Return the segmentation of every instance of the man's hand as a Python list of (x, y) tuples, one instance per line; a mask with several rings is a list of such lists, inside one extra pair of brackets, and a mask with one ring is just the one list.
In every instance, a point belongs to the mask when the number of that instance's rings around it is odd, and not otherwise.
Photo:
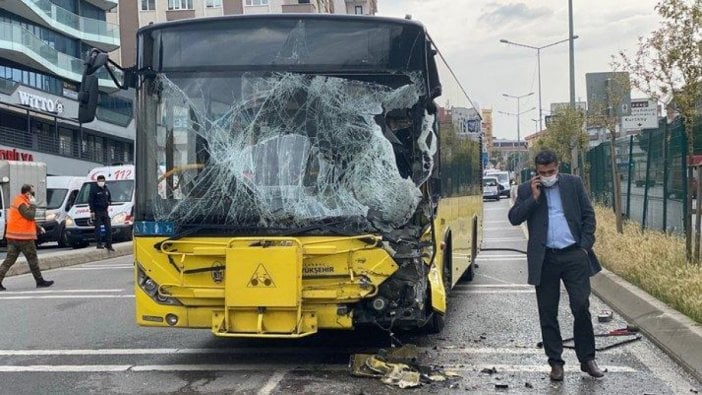
[(91, 212), (90, 215), (91, 220), (93, 220), (94, 221), (96, 217), (95, 213), (93, 212)]
[(39, 234), (44, 234), (46, 233), (45, 229), (41, 226), (38, 226)]
[(530, 184), (532, 192), (532, 196), (534, 200), (538, 200), (541, 194), (541, 183), (540, 176), (533, 176)]

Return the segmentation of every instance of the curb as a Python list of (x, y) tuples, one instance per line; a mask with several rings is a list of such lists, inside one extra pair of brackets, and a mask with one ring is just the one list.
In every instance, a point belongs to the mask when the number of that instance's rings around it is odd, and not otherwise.
[[(130, 255), (133, 253), (133, 243), (131, 242), (115, 243), (114, 246), (115, 252), (109, 252), (106, 250), (98, 250), (91, 246), (81, 249), (60, 251), (39, 255), (39, 266), (42, 271), (101, 260)], [(26, 260), (21, 253), (16, 263), (12, 266), (6, 275), (6, 277), (14, 276), (24, 274), (30, 272)]]
[(655, 344), (680, 365), (698, 381), (702, 383), (702, 326), (683, 314), (671, 308), (647, 293), (606, 269), (591, 278), (592, 289), (594, 294), (604, 301), (629, 322), (634, 324)]

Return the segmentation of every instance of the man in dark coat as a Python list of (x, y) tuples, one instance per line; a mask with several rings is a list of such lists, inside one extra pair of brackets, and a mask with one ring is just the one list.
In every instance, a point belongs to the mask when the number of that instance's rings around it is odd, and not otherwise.
[(601, 267), (592, 249), (595, 241), (595, 214), (583, 185), (579, 177), (566, 174), (558, 174), (558, 159), (553, 151), (540, 151), (535, 158), (536, 174), (532, 179), (518, 187), (517, 198), (509, 213), (509, 221), (515, 226), (527, 221), (529, 235), (527, 255), (528, 265), (528, 282), (535, 286), (544, 349), (551, 367), (550, 379), (557, 381), (563, 380), (562, 340), (558, 320), (558, 306), (560, 298), (560, 284), (562, 279), (569, 296), (570, 306), (574, 319), (574, 337), (576, 354), (581, 364), (581, 370), (595, 377), (602, 377), (603, 373), (595, 363), (595, 344), (593, 327), (589, 310), (590, 277), (600, 271)]
[[(108, 208), (112, 202), (110, 192), (106, 185), (105, 177), (101, 175), (97, 177), (97, 185), (90, 191), (89, 202), (89, 207), (92, 221), (94, 221), (97, 245), (98, 249), (106, 248), (110, 251), (114, 251), (112, 244), (112, 240), (111, 219), (108, 212)], [(106, 244), (103, 248), (101, 233), (101, 226), (105, 226), (105, 240)]]

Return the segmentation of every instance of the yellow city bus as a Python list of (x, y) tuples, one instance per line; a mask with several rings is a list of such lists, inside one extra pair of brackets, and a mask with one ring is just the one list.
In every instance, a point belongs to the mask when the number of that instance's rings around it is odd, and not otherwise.
[(136, 322), (143, 326), (210, 329), (216, 336), (296, 338), (311, 335), (322, 329), (351, 329), (364, 325), (440, 332), (447, 312), (447, 294), (461, 277), (472, 279), (474, 259), (480, 244), (482, 207), (479, 133), (466, 132), (466, 114), (477, 111), (421, 24), (410, 20), (338, 15), (263, 15), (198, 19), (151, 25), (138, 30), (137, 66), (117, 72), (106, 54), (93, 50), (86, 64), (81, 91), (80, 119), (84, 122), (93, 118), (97, 91), (95, 72), (104, 65), (120, 88), (134, 87), (137, 93), (136, 194), (134, 238)]

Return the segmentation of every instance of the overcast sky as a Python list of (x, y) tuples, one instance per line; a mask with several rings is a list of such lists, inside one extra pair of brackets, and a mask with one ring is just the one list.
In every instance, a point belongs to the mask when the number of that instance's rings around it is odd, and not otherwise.
[[(521, 100), (521, 109), (525, 110), (538, 105), (537, 60), (535, 50), (499, 43), (500, 38), (535, 46), (542, 46), (568, 37), (568, 0), (378, 0), (379, 15), (401, 17), (411, 13), (413, 19), (423, 22), (473, 100), (478, 102), (480, 107), (494, 109), (494, 135), (499, 138), (516, 138), (516, 117), (498, 114), (497, 110), (516, 113), (516, 100), (504, 98), (501, 94), (522, 95), (533, 91), (535, 95)], [(657, 27), (659, 20), (653, 8), (658, 0), (574, 0), (574, 34), (580, 36), (575, 42), (575, 63), (576, 99), (586, 100), (585, 73), (611, 70), (611, 56), (622, 50), (635, 51), (638, 36), (646, 36)], [(544, 115), (548, 114), (551, 102), (569, 102), (568, 42), (541, 51), (542, 105)], [(534, 119), (538, 119), (538, 111), (534, 110), (521, 116), (521, 138), (536, 131)]]

